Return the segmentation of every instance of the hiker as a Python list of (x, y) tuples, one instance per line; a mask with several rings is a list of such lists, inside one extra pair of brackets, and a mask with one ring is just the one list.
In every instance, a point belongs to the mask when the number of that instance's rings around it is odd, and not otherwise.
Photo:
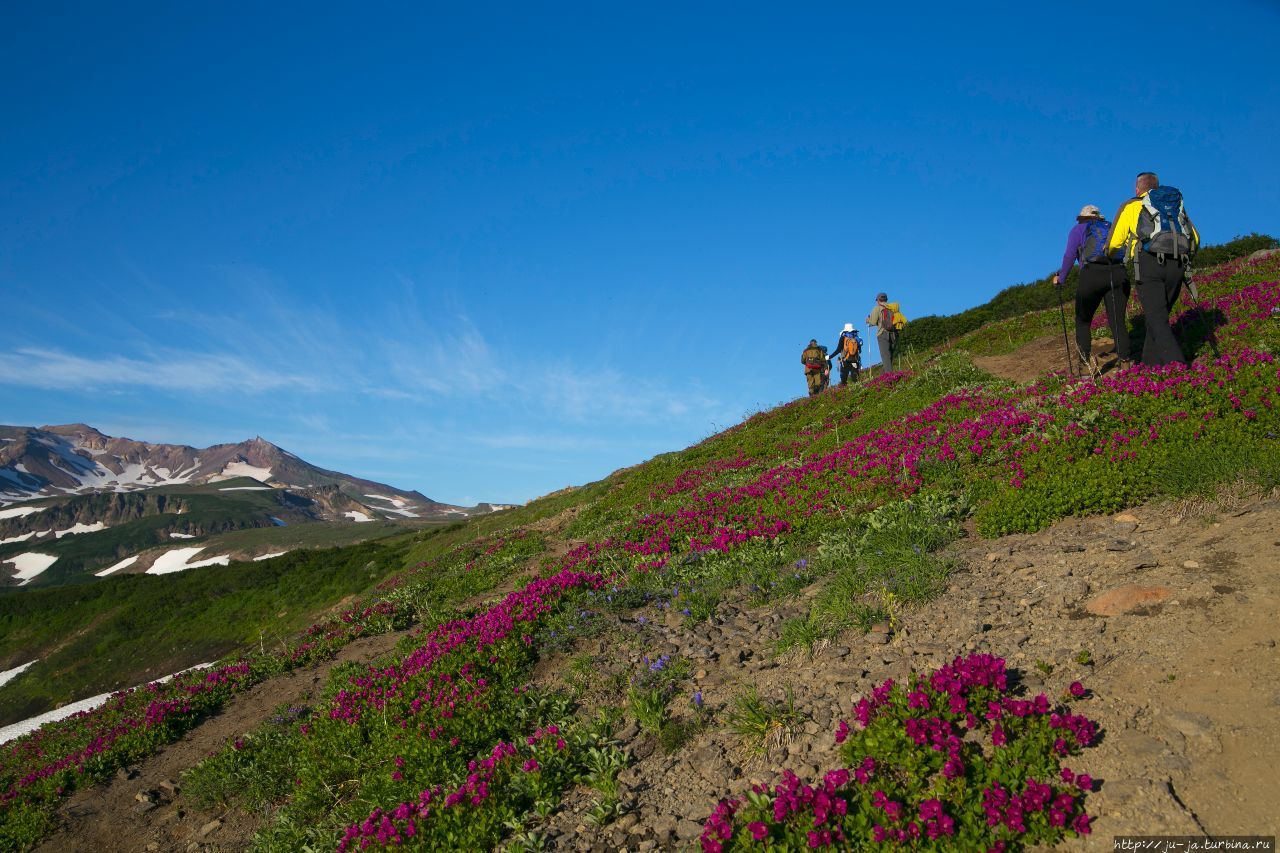
[(839, 335), (835, 346), (833, 358), (838, 358), (840, 362), (841, 385), (849, 384), (851, 376), (855, 382), (859, 376), (861, 368), (861, 361), (862, 341), (858, 333), (854, 328), (852, 323), (846, 323)]
[(900, 326), (896, 303), (889, 303), (887, 293), (881, 292), (876, 297), (876, 303), (867, 319), (867, 325), (874, 328), (883, 372), (887, 372), (893, 369), (893, 358), (897, 352), (897, 339)]
[(1075, 302), (1075, 325), (1077, 356), (1082, 368), (1096, 377), (1102, 373), (1097, 357), (1092, 354), (1090, 326), (1100, 303), (1104, 304), (1116, 350), (1118, 369), (1130, 366), (1130, 344), (1126, 320), (1126, 311), (1130, 288), (1126, 270), (1122, 262), (1112, 258), (1106, 253), (1111, 227), (1096, 205), (1085, 205), (1076, 218), (1076, 224), (1069, 232), (1060, 270), (1052, 279), (1053, 284), (1061, 286), (1073, 266), (1079, 261), (1080, 271)]
[(809, 395), (813, 396), (825, 389), (829, 375), (830, 369), (826, 348), (818, 345), (815, 339), (811, 339), (808, 345), (802, 352), (801, 359), (805, 369), (805, 375)]
[(1122, 205), (1115, 218), (1107, 246), (1109, 255), (1120, 260), (1132, 259), (1134, 265), (1133, 280), (1144, 311), (1146, 328), (1142, 356), (1143, 364), (1154, 366), (1186, 362), (1183, 352), (1170, 326), (1169, 315), (1178, 298), (1189, 269), (1190, 259), (1199, 248), (1199, 235), (1183, 207), (1182, 194), (1176, 188), (1161, 186), (1157, 174), (1143, 171), (1135, 179), (1135, 196)]

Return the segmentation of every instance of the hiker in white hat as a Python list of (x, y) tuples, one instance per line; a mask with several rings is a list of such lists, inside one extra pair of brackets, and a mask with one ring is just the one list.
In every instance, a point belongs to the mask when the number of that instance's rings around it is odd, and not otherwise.
[[(1052, 278), (1054, 285), (1064, 286), (1069, 272), (1076, 263), (1081, 264), (1075, 299), (1075, 353), (1068, 352), (1067, 357), (1072, 374), (1079, 370), (1096, 377), (1103, 371), (1100, 361), (1092, 352), (1090, 328), (1099, 305), (1104, 303), (1115, 346), (1115, 367), (1121, 368), (1130, 366), (1130, 344), (1125, 313), (1131, 288), (1124, 264), (1108, 255), (1107, 246), (1111, 228), (1096, 205), (1089, 204), (1082, 207), (1069, 233), (1060, 269)], [(1065, 314), (1062, 329), (1066, 338)]]
[(852, 323), (845, 323), (832, 350), (832, 359), (840, 358), (840, 368), (841, 384), (846, 385), (851, 381), (855, 381), (860, 377), (861, 363), (862, 340)]

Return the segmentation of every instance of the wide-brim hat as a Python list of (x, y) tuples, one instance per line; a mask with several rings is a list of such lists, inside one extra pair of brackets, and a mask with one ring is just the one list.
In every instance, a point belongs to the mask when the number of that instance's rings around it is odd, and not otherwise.
[(1103, 218), (1101, 211), (1096, 205), (1084, 205), (1077, 216), (1078, 221), (1095, 218), (1099, 219)]
[(887, 301), (888, 298), (886, 293), (882, 292), (876, 295), (876, 301)]
[(851, 332), (855, 329), (852, 323), (846, 323), (843, 327), (842, 331), (847, 332)]

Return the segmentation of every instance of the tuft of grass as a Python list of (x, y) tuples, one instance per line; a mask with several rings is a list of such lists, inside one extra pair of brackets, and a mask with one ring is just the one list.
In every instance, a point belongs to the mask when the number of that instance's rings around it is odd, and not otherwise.
[(770, 750), (780, 745), (803, 720), (803, 716), (795, 708), (794, 695), (789, 688), (784, 700), (769, 700), (761, 696), (756, 687), (752, 686), (736, 696), (725, 716), (729, 729), (739, 738), (744, 749), (751, 755), (767, 755)]

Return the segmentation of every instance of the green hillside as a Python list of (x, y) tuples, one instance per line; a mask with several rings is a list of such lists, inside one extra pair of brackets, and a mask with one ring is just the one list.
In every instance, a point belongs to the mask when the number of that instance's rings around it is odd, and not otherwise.
[[(286, 606), (280, 582), (263, 583), (238, 635), (249, 642), (275, 606), (307, 608), (359, 588), (362, 600), (274, 648), (250, 646), (220, 661), (212, 673), (186, 676), (165, 687), (123, 695), (95, 713), (58, 724), (0, 754), (0, 788), (6, 792), (0, 839), (20, 847), (43, 835), (59, 797), (179, 736), (247, 688), (285, 670), (324, 659), (353, 638), (418, 622), (391, 657), (372, 667), (339, 667), (318, 703), (263, 726), (189, 772), (186, 790), (201, 803), (271, 815), (256, 843), (272, 851), (328, 847), (489, 848), (509, 841), (536, 848), (567, 791), (588, 788), (600, 825), (620, 816), (616, 782), (626, 760), (608, 737), (618, 719), (632, 720), (669, 751), (716, 724), (764, 739), (792, 713), (746, 690), (714, 720), (691, 695), (692, 647), (725, 605), (744, 600), (794, 613), (779, 625), (779, 648), (799, 648), (892, 621), (902, 609), (923, 606), (939, 592), (951, 568), (946, 548), (956, 538), (1038, 530), (1065, 516), (1111, 512), (1149, 499), (1210, 492), (1224, 482), (1280, 485), (1280, 388), (1273, 354), (1280, 350), (1280, 258), (1234, 261), (1199, 276), (1223, 353), (1214, 358), (1189, 312), (1176, 321), (1195, 365), (1187, 370), (1138, 368), (1094, 381), (1051, 375), (1024, 386), (986, 375), (948, 336), (956, 332), (1014, 340), (1032, 323), (1025, 314), (969, 330), (967, 320), (921, 345), (946, 350), (915, 361), (912, 369), (779, 406), (680, 452), (662, 455), (589, 486), (462, 525), (297, 559), (313, 588)], [(850, 741), (877, 755), (898, 803), (941, 826), (945, 815), (960, 846), (1050, 844), (1088, 825), (1086, 798), (1056, 782), (1045, 786), (1064, 819), (993, 830), (983, 819), (982, 792), (999, 783), (1022, 791), (1032, 777), (1056, 779), (1063, 760), (1091, 743), (1091, 725), (1060, 707), (1065, 733), (1051, 726), (1047, 708), (1001, 730), (1020, 760), (1003, 765), (957, 740), (948, 754), (873, 724)], [(796, 794), (796, 808), (773, 809), (784, 793), (767, 792), (711, 815), (703, 838), (735, 850), (765, 836), (782, 848), (803, 847), (814, 823), (870, 841), (873, 796), (850, 777), (862, 757), (850, 751), (848, 766), (824, 783), (849, 809), (837, 815)], [(896, 726), (920, 702), (953, 701), (939, 719), (946, 730), (989, 701), (1019, 703), (991, 661), (970, 659), (913, 698), (887, 690), (876, 706)], [(190, 585), (189, 613), (225, 568), (113, 585), (123, 600), (173, 581)], [(688, 643), (664, 650), (636, 645), (637, 627), (649, 619), (687, 633)], [(145, 625), (147, 633), (169, 630), (182, 615), (175, 610)], [(87, 610), (58, 631), (86, 630)], [(274, 562), (242, 567), (244, 582)], [(0, 609), (32, 633), (31, 618)], [(91, 612), (113, 612), (100, 597)], [(988, 738), (993, 723), (974, 719)]]

